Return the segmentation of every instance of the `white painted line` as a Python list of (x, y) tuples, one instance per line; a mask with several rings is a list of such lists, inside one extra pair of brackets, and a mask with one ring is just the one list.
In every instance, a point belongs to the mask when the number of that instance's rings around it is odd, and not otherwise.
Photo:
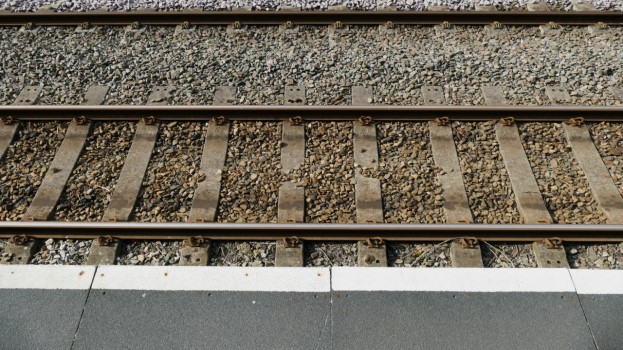
[(142, 266), (99, 266), (93, 284), (93, 289), (136, 290), (198, 291), (238, 291), (261, 292), (330, 292), (330, 269), (326, 268), (252, 267), (218, 267)]
[(402, 291), (461, 292), (575, 292), (574, 286), (567, 269), (507, 269), (463, 268), (369, 268), (347, 267), (333, 267), (332, 272), (332, 288), (336, 291)]
[(49, 265), (0, 265), (0, 289), (53, 289), (76, 290), (89, 290), (96, 268), (93, 266), (71, 266)]
[(590, 270), (579, 269), (575, 270), (569, 270), (578, 294), (623, 294), (623, 270)]

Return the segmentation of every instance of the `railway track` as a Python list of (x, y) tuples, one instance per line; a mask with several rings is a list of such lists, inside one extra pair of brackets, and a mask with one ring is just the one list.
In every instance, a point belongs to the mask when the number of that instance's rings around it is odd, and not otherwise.
[[(374, 93), (367, 86), (352, 86), (348, 106), (306, 106), (305, 85), (286, 85), (282, 106), (231, 106), (237, 98), (235, 86), (217, 86), (212, 105), (167, 105), (173, 86), (154, 86), (145, 106), (102, 105), (110, 88), (102, 84), (89, 87), (82, 105), (36, 105), (41, 86), (25, 87), (12, 105), (0, 106), (1, 126), (0, 158), (6, 167), (2, 219), (0, 237), (11, 239), (9, 262), (28, 262), (36, 246), (46, 239), (94, 239), (92, 263), (112, 263), (121, 240), (148, 239), (181, 240), (205, 265), (210, 240), (279, 240), (279, 265), (301, 265), (303, 241), (359, 241), (361, 265), (372, 254), (372, 264), (386, 265), (385, 241), (453, 241), (458, 266), (482, 266), (477, 241), (534, 242), (542, 266), (566, 260), (561, 242), (621, 242), (623, 238), (623, 204), (621, 184), (619, 128), (623, 118), (623, 107), (567, 105), (571, 97), (563, 86), (548, 86), (545, 93), (551, 106), (509, 106), (502, 91), (493, 86), (481, 87), (486, 106), (446, 106), (441, 86), (424, 85), (420, 93), (425, 105), (417, 106), (370, 105)], [(77, 26), (87, 32), (94, 25), (129, 25), (128, 30), (139, 31), (142, 25), (175, 25), (186, 31), (197, 25), (227, 25), (236, 31), (246, 25), (282, 25), (287, 31), (299, 25), (328, 25), (336, 31), (347, 25), (380, 25), (387, 30), (396, 25), (436, 25), (442, 32), (454, 25), (492, 25), (494, 31), (506, 25), (541, 26), (544, 33), (558, 25), (591, 26), (593, 34), (623, 24), (623, 14), (609, 11), (541, 11), (507, 12), (489, 11), (323, 11), (204, 11), (68, 12), (0, 13), (0, 26), (22, 26), (27, 33), (37, 26)], [(85, 192), (78, 188), (80, 172), (91, 171), (88, 151), (97, 148), (95, 139), (117, 125), (127, 125), (122, 151), (114, 154), (117, 160), (104, 186), (96, 178)], [(30, 186), (21, 194), (12, 193), (21, 149), (37, 146), (20, 132), (39, 126), (56, 129), (57, 142), (50, 142), (35, 176), (29, 175)], [(179, 172), (167, 157), (190, 159), (181, 167), (191, 176), (158, 186), (163, 174)], [(499, 172), (498, 181), (487, 175), (483, 185), (477, 178), (482, 165)], [(165, 185), (185, 195), (181, 197), (157, 198), (166, 194)], [(194, 134), (176, 144), (178, 135), (192, 129)], [(416, 171), (404, 176), (401, 165)], [(406, 183), (408, 194), (394, 189)], [(72, 211), (89, 213), (80, 219)], [(258, 152), (249, 141), (257, 138)], [(609, 137), (606, 149), (600, 138)], [(541, 258), (555, 253), (556, 259)], [(27, 154), (30, 161), (39, 155)], [(108, 153), (116, 147), (108, 143)]]
[[(5, 157), (19, 140), (19, 132), (32, 124), (50, 122), (64, 124), (62, 139), (31, 197), (19, 199), (23, 210), (0, 224), (0, 237), (10, 238), (15, 246), (36, 245), (36, 239), (58, 238), (95, 239), (95, 247), (108, 248), (125, 239), (185, 239), (188, 249), (196, 249), (212, 240), (281, 240), (283, 249), (294, 249), (303, 240), (367, 241), (370, 249), (381, 249), (385, 241), (445, 241), (455, 239), (469, 252), (478, 240), (511, 242), (542, 241), (561, 252), (561, 242), (619, 242), (623, 240), (623, 201), (617, 168), (607, 167), (594, 142), (596, 120), (610, 120), (615, 127), (621, 119), (620, 107), (444, 107), (438, 106), (418, 107), (364, 106), (338, 107), (299, 106), (281, 106), (1, 106), (3, 117), (1, 154)], [(122, 168), (116, 172), (116, 186), (98, 194), (107, 204), (96, 222), (55, 222), (57, 204), (63, 200), (69, 179), (81, 175), (72, 171), (77, 164), (88, 164), (89, 158), (80, 158), (94, 125), (115, 124), (123, 121), (137, 124)], [(388, 150), (382, 136), (385, 126), (397, 124), (416, 125), (426, 131), (416, 141), (428, 144), (430, 164), (419, 164), (429, 168), (437, 190), (423, 203), (437, 208), (438, 217), (428, 225), (421, 215), (397, 221), (387, 212), (398, 209), (387, 205), (389, 199), (384, 176), (374, 174)], [(162, 140), (172, 140), (166, 129), (177, 122), (200, 131), (196, 139), (203, 138), (203, 148), (196, 147), (192, 157), (201, 161), (197, 170), (203, 175), (195, 181), (189, 206), (177, 202), (175, 216), (135, 216), (145, 208), (142, 198), (152, 185), (148, 179), (155, 164), (149, 161)], [(497, 152), (502, 159), (511, 192), (488, 195), (513, 202), (520, 220), (508, 219), (505, 224), (494, 224), (477, 212), (477, 194), (470, 193), (468, 173), (463, 158), (459, 128), (464, 122), (468, 128), (483, 124), (491, 125)], [(542, 175), (535, 173), (535, 159), (527, 155), (534, 136), (523, 129), (530, 124), (559, 128), (564, 134), (564, 149), (571, 153), (577, 172), (572, 181), (588, 183), (589, 188), (582, 190), (588, 202), (565, 202), (570, 212), (577, 212), (575, 223), (596, 220), (590, 225), (570, 225), (553, 202), (568, 194), (544, 191)], [(316, 208), (309, 198), (329, 201), (331, 184), (318, 187), (316, 181), (318, 174), (311, 171), (316, 165), (315, 155), (309, 151), (322, 135), (313, 134), (322, 125), (350, 131), (338, 144), (351, 144), (344, 161), (351, 169), (346, 182), (336, 179), (340, 186), (352, 187), (343, 194), (348, 202), (342, 214), (309, 214)], [(237, 173), (245, 157), (232, 157), (230, 147), (242, 147), (257, 136), (260, 143), (278, 141), (275, 154), (265, 153), (266, 157), (277, 159), (279, 170), (254, 169), (255, 173)], [(262, 194), (242, 195), (242, 200), (232, 204), (223, 199), (232, 191), (240, 191), (243, 187), (229, 187), (241, 177), (254, 176), (261, 179), (250, 186), (272, 186), (265, 174), (280, 174), (279, 187), (265, 193), (277, 208), (270, 209), (264, 204), (246, 214), (232, 216), (231, 211), (241, 205), (250, 206), (269, 199), (256, 198)], [(16, 101), (36, 101), (36, 87), (26, 87)], [(237, 140), (238, 130), (259, 123), (255, 132)], [(94, 87), (85, 100), (92, 103), (105, 97)], [(163, 99), (163, 88), (155, 88), (149, 101)], [(589, 205), (597, 214), (580, 213), (577, 206)], [(418, 155), (410, 154), (393, 160), (396, 164)], [(403, 137), (388, 146), (410, 141)], [(571, 196), (580, 196), (576, 188), (571, 188)], [(145, 220), (170, 222), (166, 223), (139, 222)], [(4, 207), (14, 211), (16, 203)], [(298, 168), (306, 169), (293, 177)], [(287, 96), (285, 100), (296, 100), (295, 96)], [(164, 156), (157, 162), (168, 162)], [(469, 162), (480, 162), (476, 157)]]

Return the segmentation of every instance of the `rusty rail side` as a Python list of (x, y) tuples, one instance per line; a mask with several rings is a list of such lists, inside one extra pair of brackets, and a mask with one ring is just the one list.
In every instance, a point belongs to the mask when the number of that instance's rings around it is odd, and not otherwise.
[(48, 11), (28, 12), (0, 12), (0, 26), (16, 26), (25, 24), (67, 26), (79, 25), (85, 22), (96, 25), (126, 25), (136, 22), (154, 25), (177, 25), (185, 22), (204, 25), (223, 25), (235, 22), (252, 25), (269, 25), (282, 24), (288, 21), (300, 25), (327, 25), (339, 21), (345, 24), (376, 25), (385, 23), (389, 21), (395, 24), (433, 25), (448, 21), (454, 24), (473, 25), (482, 25), (497, 22), (510, 25), (539, 25), (551, 22), (570, 25), (589, 25), (601, 22), (611, 25), (623, 25), (623, 13), (612, 11), (553, 11), (549, 12), (513, 11), (393, 11), (389, 10), (369, 11), (351, 11), (347, 10), (327, 11), (249, 11), (242, 10), (226, 11), (204, 11), (198, 10), (170, 11), (140, 10), (139, 11), (119, 12), (92, 11), (82, 12), (52, 12)]
[(515, 121), (567, 121), (571, 118), (583, 117), (585, 121), (623, 121), (623, 106), (600, 106), (596, 107), (582, 106), (414, 106), (386, 106), (382, 105), (362, 106), (251, 106), (221, 105), (197, 105), (193, 106), (171, 105), (162, 106), (150, 105), (135, 106), (131, 105), (118, 106), (114, 105), (95, 106), (77, 105), (18, 106), (14, 105), (0, 106), (0, 117), (10, 117), (14, 120), (71, 120), (78, 117), (84, 117), (89, 120), (126, 121), (152, 116), (157, 120), (170, 120), (205, 121), (222, 117), (233, 120), (269, 120), (282, 121), (294, 117), (300, 117), (304, 120), (335, 120), (348, 121), (357, 120), (363, 116), (382, 121), (428, 121), (445, 116), (452, 120), (474, 121), (497, 120), (503, 117), (513, 116)]
[(24, 235), (34, 238), (56, 238), (95, 239), (102, 236), (108, 236), (120, 239), (155, 239), (162, 240), (183, 239), (200, 236), (206, 239), (221, 240), (279, 240), (294, 236), (306, 240), (341, 241), (354, 241), (377, 237), (391, 241), (440, 241), (467, 236), (489, 241), (506, 241), (531, 242), (556, 237), (564, 241), (587, 242), (623, 242), (623, 225), (514, 225), (494, 224), (490, 225), (468, 224), (311, 224), (296, 223), (276, 224), (201, 223), (148, 223), (126, 222), (0, 222), (0, 239)]

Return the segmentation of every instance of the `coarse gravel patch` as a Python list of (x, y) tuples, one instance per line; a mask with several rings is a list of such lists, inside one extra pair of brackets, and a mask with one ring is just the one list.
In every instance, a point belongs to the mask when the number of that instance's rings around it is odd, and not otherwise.
[(276, 243), (273, 241), (269, 242), (263, 241), (250, 241), (246, 242), (232, 241), (212, 241), (211, 248), (209, 266), (225, 266), (260, 267), (265, 266), (267, 267), (274, 266), (275, 260), (275, 255)]
[(182, 245), (182, 241), (125, 241), (122, 245), (119, 256), (117, 258), (117, 265), (149, 265), (154, 266), (175, 265), (179, 265), (180, 255), (179, 251)]
[(228, 142), (227, 157), (225, 166), (223, 170), (217, 218), (217, 222), (252, 222), (273, 223), (277, 222), (278, 202), (278, 197), (281, 175), (281, 166), (280, 162), (281, 150), (281, 122), (245, 122), (233, 121), (230, 127), (230, 136)]
[[(476, 5), (494, 5), (499, 10), (505, 11), (516, 10), (526, 10), (526, 6), (529, 0), (368, 0), (308, 0), (304, 1), (292, 0), (228, 0), (224, 1), (206, 0), (153, 0), (131, 1), (107, 0), (65, 0), (61, 1), (45, 0), (12, 0), (0, 4), (0, 10), (6, 10), (24, 12), (35, 11), (42, 7), (50, 7), (53, 11), (66, 12), (99, 10), (116, 11), (131, 11), (143, 9), (154, 9), (158, 11), (178, 11), (188, 9), (201, 9), (208, 11), (230, 10), (243, 7), (256, 11), (276, 11), (288, 8), (294, 8), (302, 10), (326, 10), (333, 6), (344, 7), (351, 10), (371, 11), (394, 7), (401, 11), (423, 11), (428, 9), (432, 6), (446, 6), (450, 10), (457, 11), (474, 10)], [(623, 7), (617, 0), (588, 0), (599, 10), (606, 10), (621, 11)], [(545, 0), (552, 10), (561, 11), (571, 11), (573, 8), (571, 0)]]
[(457, 151), (465, 185), (468, 199), (475, 223), (488, 224), (521, 223), (522, 219), (519, 213), (510, 181), (495, 135), (495, 122), (456, 122), (452, 124)]
[(566, 244), (564, 245), (567, 257), (571, 268), (590, 269), (623, 269), (623, 243), (619, 244)]
[(11, 221), (21, 220), (23, 215), (33, 199), (64, 137), (68, 122), (29, 122), (21, 124), (15, 140), (9, 145), (4, 158), (0, 162), (0, 220)]
[(483, 264), (485, 268), (534, 268), (538, 267), (534, 253), (531, 244), (495, 243), (490, 243), (482, 241), (480, 245), (482, 254)]
[(388, 266), (393, 267), (452, 267), (450, 256), (450, 240), (438, 243), (387, 243), (387, 250)]
[(64, 240), (59, 240), (49, 239), (42, 243), (41, 249), (31, 258), (29, 263), (37, 265), (79, 265), (84, 264), (88, 256), (91, 244), (91, 240), (74, 240), (70, 239)]
[(108, 205), (132, 142), (136, 127), (136, 123), (124, 122), (96, 122), (92, 127), (82, 154), (78, 160), (66, 184), (63, 194), (56, 207), (54, 220), (61, 221), (100, 221)]
[(305, 222), (320, 223), (354, 223), (356, 214), (354, 184), (353, 124), (348, 122), (311, 122), (305, 124), (306, 145), (304, 165), (283, 176), (289, 180), (304, 183), (306, 207), (305, 214)]
[(603, 123), (588, 123), (587, 126), (591, 134), (592, 138), (599, 153), (621, 195), (623, 195), (623, 123), (601, 122)]
[(444, 223), (443, 202), (441, 196), (442, 190), (438, 181), (431, 149), (428, 128), (426, 123), (416, 123), (396, 122), (377, 124), (377, 136), (379, 147), (379, 167), (376, 175), (381, 181), (381, 188), (383, 200), (384, 217), (387, 223)]
[(320, 267), (343, 266), (357, 266), (357, 243), (328, 243), (306, 242), (304, 248), (304, 266), (309, 267)]
[(175, 87), (167, 103), (184, 105), (211, 104), (216, 86), (235, 86), (237, 91), (235, 104), (247, 105), (282, 104), (285, 85), (303, 85), (307, 91), (307, 105), (349, 105), (352, 85), (374, 88), (374, 103), (398, 105), (424, 104), (420, 90), (425, 85), (443, 86), (446, 103), (456, 105), (481, 105), (485, 103), (480, 88), (486, 85), (500, 86), (510, 104), (535, 105), (551, 105), (545, 94), (546, 86), (563, 85), (569, 90), (573, 105), (621, 105), (609, 89), (621, 85), (623, 44), (618, 38), (623, 34), (623, 28), (613, 26), (609, 32), (598, 35), (591, 35), (585, 26), (565, 26), (560, 34), (543, 36), (536, 26), (509, 26), (502, 36), (488, 36), (482, 26), (456, 26), (454, 30), (438, 34), (431, 26), (399, 26), (392, 32), (381, 34), (376, 26), (350, 26), (347, 31), (329, 33), (326, 26), (299, 26), (297, 33), (285, 34), (276, 26), (251, 26), (229, 35), (225, 26), (199, 26), (192, 31), (178, 32), (173, 27), (149, 26), (142, 33), (128, 34), (123, 27), (97, 27), (93, 33), (76, 33), (73, 27), (44, 27), (33, 33), (15, 35), (15, 28), (0, 28), (0, 45), (3, 49), (0, 70), (5, 76), (0, 82), (0, 104), (10, 104), (24, 85), (44, 85), (40, 100), (46, 104), (78, 104), (90, 84), (104, 84), (112, 87), (104, 104), (144, 104), (155, 85), (169, 85)]
[(552, 216), (554, 223), (567, 224), (604, 224), (607, 220), (604, 213), (600, 210), (584, 175), (573, 155), (572, 151), (567, 143), (562, 126), (558, 123), (525, 123), (519, 124), (520, 136), (530, 164), (547, 208)]
[(143, 182), (133, 213), (133, 220), (143, 222), (181, 222), (186, 220), (194, 194), (197, 183), (204, 180), (206, 175), (199, 170), (207, 123), (191, 122), (170, 122), (160, 126), (159, 134)]
[(8, 240), (6, 239), (0, 239), (0, 255), (2, 254), (5, 248), (8, 243)]

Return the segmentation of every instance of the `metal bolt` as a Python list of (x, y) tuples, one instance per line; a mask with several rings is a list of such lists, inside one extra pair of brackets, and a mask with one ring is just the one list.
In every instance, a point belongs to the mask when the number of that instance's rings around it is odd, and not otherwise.
[(226, 120), (224, 116), (221, 116), (213, 118), (213, 122), (217, 125), (224, 125), (226, 121)]
[(205, 243), (205, 241), (204, 237), (200, 236), (191, 236), (184, 240), (184, 245), (187, 246), (193, 247), (197, 247)]
[(289, 122), (291, 126), (300, 125), (302, 124), (302, 118), (300, 116), (296, 116), (296, 117), (289, 118)]
[(82, 28), (80, 29), (87, 30), (91, 28), (91, 26), (90, 22), (86, 21), (87, 22), (82, 22), (80, 27)]
[(154, 125), (156, 120), (154, 116), (149, 116), (141, 119), (141, 122), (146, 125)]
[(494, 23), (493, 21), (492, 27), (493, 29), (498, 30), (503, 28), (503, 26), (500, 22), (496, 21)]
[(9, 241), (13, 244), (16, 245), (20, 246), (25, 245), (28, 241), (29, 240), (27, 236), (24, 234), (22, 235), (20, 235), (12, 236)]
[(33, 22), (28, 22), (24, 24), (23, 27), (25, 30), (29, 30), (33, 29), (34, 25)]
[(85, 116), (81, 116), (74, 118), (74, 122), (78, 125), (83, 125), (87, 123), (87, 120)]
[(598, 22), (595, 27), (600, 30), (604, 30), (608, 29), (608, 25), (606, 23), (602, 22)]
[(14, 121), (13, 117), (11, 116), (5, 116), (7, 117), (3, 117), (2, 120), (3, 125), (12, 125)]
[(136, 21), (134, 22), (132, 22), (130, 26), (132, 28), (130, 29), (136, 30), (140, 29), (140, 22)]
[(573, 118), (570, 118), (568, 122), (566, 123), (569, 125), (578, 127), (584, 125), (585, 120), (584, 119), (583, 117), (577, 117)]
[(113, 243), (113, 239), (112, 236), (99, 236), (96, 241), (99, 246), (109, 246)]
[(468, 249), (474, 249), (477, 247), (478, 243), (478, 239), (474, 237), (463, 237), (459, 239), (459, 243), (463, 248)]
[(191, 26), (190, 22), (186, 21), (185, 21), (181, 24), (181, 28), (184, 29), (186, 29), (187, 30), (191, 28)]
[(294, 236), (290, 237), (284, 237), (283, 239), (283, 243), (286, 248), (294, 248), (298, 245), (300, 241), (298, 237)]
[(444, 29), (450, 29), (452, 28), (452, 24), (448, 21), (443, 21), (441, 24), (441, 28)]
[(383, 243), (383, 239), (379, 237), (375, 237), (373, 238), (369, 238), (366, 240), (366, 244), (368, 247), (369, 248), (380, 248), (380, 247)]
[(510, 116), (508, 117), (502, 117), (500, 120), (501, 124), (505, 126), (511, 126), (513, 125), (515, 121), (514, 117)]
[(392, 21), (388, 21), (385, 23), (385, 27), (388, 29), (392, 29), (396, 27), (395, 26), (393, 22)]
[(334, 28), (337, 29), (343, 29), (343, 23), (340, 21), (336, 21), (334, 24)]
[(294, 25), (292, 21), (286, 21), (285, 26), (286, 29), (293, 29), (294, 27)]
[(553, 238), (544, 239), (543, 242), (544, 247), (548, 249), (557, 249), (561, 247), (563, 242), (562, 239), (561, 239), (557, 237), (553, 237)]
[(363, 126), (367, 126), (371, 124), (372, 122), (372, 118), (369, 116), (361, 116), (359, 119), (360, 124)]
[(445, 116), (444, 117), (436, 118), (435, 121), (436, 125), (439, 126), (446, 126), (449, 122), (449, 117)]
[(232, 25), (233, 29), (240, 29), (241, 27), (241, 23), (239, 21), (235, 21)]

